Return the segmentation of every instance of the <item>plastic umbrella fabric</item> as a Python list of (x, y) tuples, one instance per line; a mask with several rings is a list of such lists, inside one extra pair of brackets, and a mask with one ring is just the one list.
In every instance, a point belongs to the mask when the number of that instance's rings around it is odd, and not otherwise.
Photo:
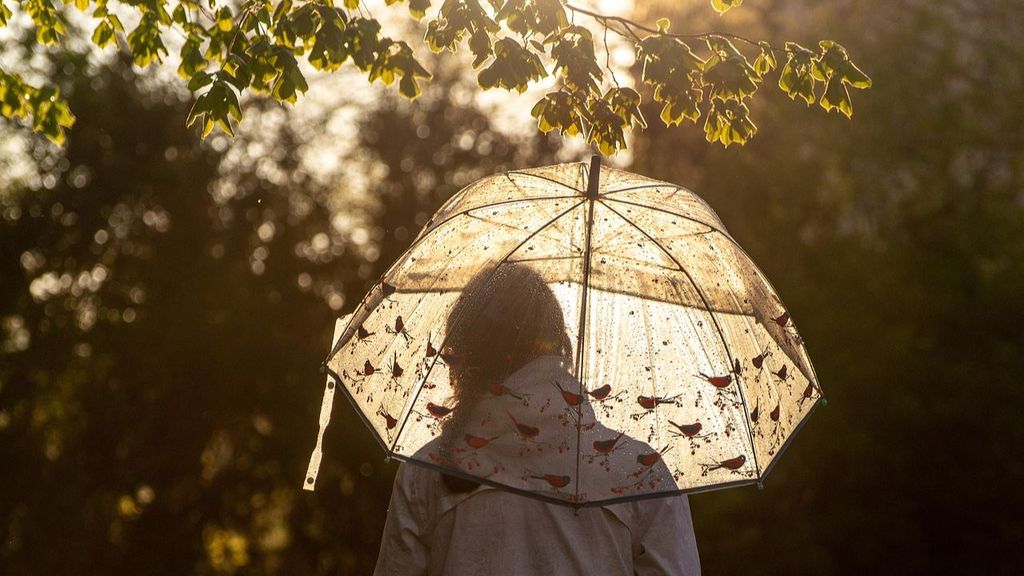
[(314, 488), (334, 393), (340, 387), (388, 455), (485, 484), (558, 503), (579, 506), (755, 483), (763, 480), (822, 395), (801, 338), (776, 292), (706, 203), (685, 188), (601, 165), (595, 161), (508, 172), (479, 180), (452, 197), (426, 225), (409, 249), (369, 292), (353, 314), (339, 321), (335, 343), (324, 365), (329, 375), (320, 421), (320, 433), (303, 487)]

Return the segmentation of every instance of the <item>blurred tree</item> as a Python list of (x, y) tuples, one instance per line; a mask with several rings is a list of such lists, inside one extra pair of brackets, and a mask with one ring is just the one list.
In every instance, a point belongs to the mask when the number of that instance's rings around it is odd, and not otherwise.
[[(1016, 574), (1024, 564), (1024, 531), (1012, 510), (1024, 509), (1024, 463), (1007, 455), (1024, 442), (1019, 412), (1024, 393), (1015, 375), (1024, 370), (1020, 349), (1024, 313), (1024, 143), (1024, 109), (1012, 95), (1024, 91), (1024, 14), (1018, 1), (990, 0), (983, 2), (769, 2), (762, 3), (763, 18), (741, 23), (752, 34), (799, 34), (841, 25), (852, 32), (847, 43), (875, 67), (876, 89), (866, 97), (857, 124), (839, 127), (831, 118), (805, 118), (767, 98), (759, 103), (767, 134), (740, 153), (707, 148), (690, 135), (653, 128), (636, 141), (637, 170), (694, 188), (714, 205), (733, 234), (772, 279), (801, 327), (829, 404), (813, 416), (761, 491), (729, 491), (692, 498), (702, 558), (706, 572), (775, 574), (956, 573)], [(672, 18), (699, 18), (699, 14), (679, 13)]]
[[(562, 0), (446, 0), (433, 12), (430, 0), (408, 0), (409, 12), (418, 20), (431, 13), (423, 40), (433, 52), (452, 51), (466, 44), (482, 89), (501, 88), (522, 93), (532, 84), (549, 77), (559, 80), (560, 88), (544, 96), (532, 110), (541, 130), (583, 135), (607, 155), (626, 146), (625, 133), (646, 124), (638, 109), (642, 97), (633, 87), (621, 86), (610, 68), (609, 31), (617, 35), (643, 64), (642, 82), (652, 87), (654, 100), (664, 105), (659, 118), (667, 126), (706, 115), (705, 132), (708, 142), (743, 143), (757, 132), (746, 103), (772, 70), (778, 69), (778, 87), (791, 96), (851, 116), (852, 106), (847, 88), (867, 88), (871, 81), (850, 60), (844, 47), (824, 40), (813, 50), (788, 41), (777, 46), (736, 34), (671, 34), (668, 19), (658, 19), (656, 28), (621, 17), (601, 14)], [(297, 57), (305, 57), (314, 69), (333, 73), (349, 60), (373, 82), (398, 83), (399, 93), (411, 99), (420, 95), (419, 79), (431, 77), (407, 42), (381, 33), (386, 28), (399, 32), (391, 21), (373, 18), (360, 0), (297, 2), (290, 0), (226, 0), (129, 3), (114, 7), (105, 0), (75, 0), (74, 5), (97, 21), (91, 40), (98, 48), (124, 43), (139, 67), (162, 62), (169, 52), (163, 37), (173, 30), (181, 36), (179, 73), (193, 93), (201, 91), (188, 115), (188, 125), (199, 122), (204, 136), (217, 127), (232, 135), (232, 123), (243, 116), (238, 96), (248, 91), (269, 94), (279, 102), (292, 102), (309, 87)], [(31, 118), (33, 128), (59, 143), (75, 119), (56, 86), (28, 84), (20, 75), (0, 69), (0, 111), (5, 118)], [(61, 45), (68, 30), (65, 12), (49, 0), (23, 0), (19, 6), (31, 19), (37, 43), (44, 46)], [(603, 31), (605, 69), (597, 61), (594, 32), (576, 18), (594, 21)], [(710, 0), (719, 14), (741, 4), (742, 0)], [(13, 11), (0, 1), (0, 28), (13, 17)], [(120, 18), (137, 23), (128, 33)], [(747, 55), (735, 47), (734, 41), (745, 47)], [(403, 0), (386, 0), (388, 6)]]
[[(359, 522), (317, 516), (290, 527), (299, 502), (287, 474), (302, 467), (295, 445), (309, 442), (300, 426), (317, 393), (297, 385), (314, 377), (318, 349), (307, 346), (291, 357), (297, 331), (314, 341), (329, 334), (329, 309), (312, 288), (319, 282), (358, 286), (345, 240), (331, 229), (322, 191), (297, 184), (286, 135), (281, 133), (275, 169), (290, 176), (277, 183), (259, 175), (252, 165), (232, 183), (217, 178), (221, 154), (197, 141), (175, 118), (188, 104), (160, 89), (143, 90), (126, 60), (93, 73), (82, 55), (61, 55), (53, 69), (73, 72), (60, 84), (83, 114), (62, 152), (39, 143), (32, 152), (40, 168), (39, 185), (26, 190), (4, 190), (0, 250), (3, 281), (0, 314), (7, 329), (2, 367), (3, 459), (17, 474), (5, 474), (0, 489), (5, 536), (0, 555), (6, 573), (136, 573), (229, 572), (239, 564), (251, 564), (265, 574), (287, 558), (315, 569), (327, 549), (335, 559), (346, 546), (328, 543), (327, 533), (360, 535)], [(374, 483), (359, 477), (358, 487), (372, 493)]]
[[(243, 133), (226, 150), (223, 138), (204, 145), (175, 118), (188, 104), (158, 83), (137, 78), (125, 57), (97, 71), (82, 54), (59, 54), (54, 81), (83, 113), (60, 150), (35, 140), (31, 153), (39, 172), (28, 184), (0, 183), (0, 348), (0, 458), (13, 473), (0, 477), (0, 562), (6, 574), (64, 573), (199, 574), (367, 573), (374, 564), (393, 472), (347, 405), (341, 406), (329, 432), (320, 489), (313, 495), (298, 490), (315, 433), (320, 390), (317, 367), (328, 348), (334, 314), (353, 305), (438, 206), (468, 181), (511, 163), (546, 161), (558, 143), (540, 135), (528, 155), (516, 154), (520, 144), (491, 129), (485, 115), (470, 106), (456, 107), (448, 97), (456, 80), (443, 74), (416, 106), (387, 98), (359, 124), (359, 144), (345, 168), (383, 175), (367, 198), (356, 203), (320, 186), (297, 166), (300, 147), (274, 109), (257, 116), (259, 142), (247, 142)], [(344, 204), (344, 219), (330, 209)]]

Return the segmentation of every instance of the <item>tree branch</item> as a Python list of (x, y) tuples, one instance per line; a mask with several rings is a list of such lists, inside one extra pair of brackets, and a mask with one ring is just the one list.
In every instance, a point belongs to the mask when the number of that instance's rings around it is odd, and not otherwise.
[(615, 22), (623, 25), (628, 32), (629, 36), (614, 28), (612, 30), (624, 37), (630, 38), (636, 42), (640, 42), (642, 40), (634, 29), (654, 34), (681, 39), (699, 39), (703, 40), (717, 36), (744, 42), (753, 46), (762, 47), (766, 45), (771, 51), (779, 53), (788, 53), (786, 49), (781, 49), (766, 43), (762, 43), (740, 35), (724, 32), (712, 32), (697, 34), (679, 34), (666, 32), (643, 24), (624, 17), (604, 15), (565, 2), (564, 6), (571, 11), (590, 16), (608, 28), (608, 22)]

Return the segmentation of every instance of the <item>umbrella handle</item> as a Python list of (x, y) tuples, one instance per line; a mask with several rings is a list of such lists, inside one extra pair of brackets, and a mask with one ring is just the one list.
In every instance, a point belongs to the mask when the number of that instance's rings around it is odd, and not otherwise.
[(341, 382), (336, 373), (323, 364), (320, 372), (328, 374), (328, 378), (323, 395), (319, 420), (319, 426), (316, 444), (311, 454), (303, 486), (304, 490), (311, 491), (315, 490), (315, 485), (318, 474), (322, 456), (322, 445), (325, 432), (330, 421), (335, 391)]

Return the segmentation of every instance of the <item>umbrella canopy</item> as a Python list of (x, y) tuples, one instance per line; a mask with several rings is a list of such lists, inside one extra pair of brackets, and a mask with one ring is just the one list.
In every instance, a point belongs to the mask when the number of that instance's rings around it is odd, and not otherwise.
[(602, 166), (595, 161), (508, 172), (479, 180), (452, 197), (427, 224), (408, 251), (388, 271), (350, 317), (342, 320), (325, 367), (330, 374), (321, 415), (321, 431), (304, 487), (313, 489), (334, 391), (340, 387), (390, 456), (557, 503), (580, 506), (760, 482), (822, 396), (801, 338), (776, 292), (705, 202), (685, 188)]

